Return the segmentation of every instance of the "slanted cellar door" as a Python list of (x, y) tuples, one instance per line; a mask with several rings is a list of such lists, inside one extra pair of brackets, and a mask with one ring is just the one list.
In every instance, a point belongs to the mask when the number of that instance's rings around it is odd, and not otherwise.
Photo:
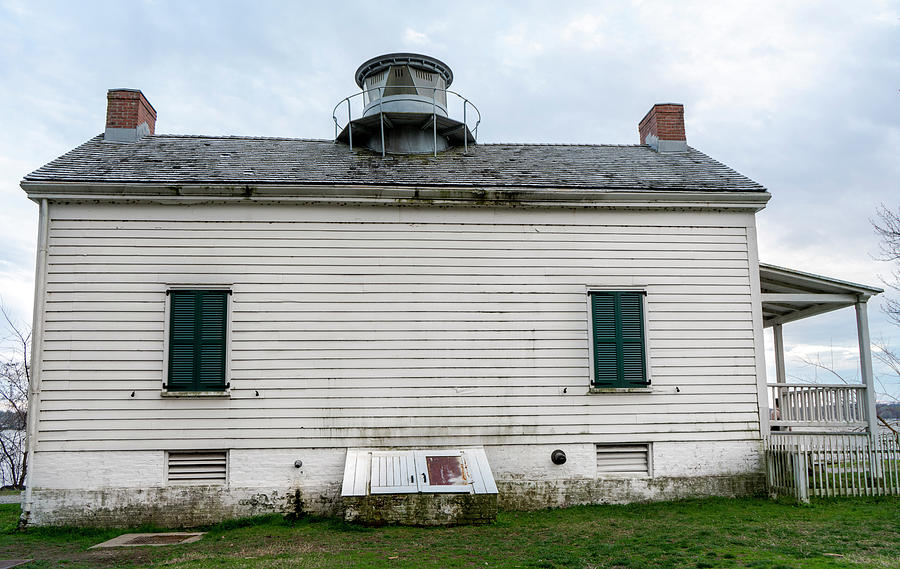
[(396, 450), (352, 449), (347, 450), (342, 490), (342, 497), (384, 494), (444, 493), (497, 494), (497, 488), (483, 448), (440, 450)]

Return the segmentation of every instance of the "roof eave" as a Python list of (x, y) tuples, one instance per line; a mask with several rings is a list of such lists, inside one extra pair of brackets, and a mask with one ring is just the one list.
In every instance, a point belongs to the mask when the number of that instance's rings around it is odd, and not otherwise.
[(107, 201), (274, 201), (410, 205), (467, 205), (553, 207), (618, 207), (719, 209), (760, 211), (772, 196), (767, 191), (645, 190), (510, 187), (470, 186), (420, 186), (353, 184), (314, 184), (194, 183), (182, 184), (85, 182), (51, 182), (23, 180), (20, 185), (30, 199), (81, 199)]
[(837, 279), (759, 262), (761, 301), (764, 327), (784, 324), (855, 305), (883, 292), (881, 288)]

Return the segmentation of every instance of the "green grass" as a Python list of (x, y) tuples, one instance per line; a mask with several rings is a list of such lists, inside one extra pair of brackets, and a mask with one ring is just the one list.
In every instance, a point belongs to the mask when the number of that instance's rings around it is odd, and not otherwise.
[(279, 515), (226, 522), (210, 528), (202, 541), (193, 544), (155, 548), (126, 548), (87, 551), (88, 547), (117, 535), (122, 531), (64, 528), (34, 528), (24, 532), (15, 530), (18, 505), (0, 505), (0, 558), (28, 557), (36, 560), (27, 567), (137, 567), (158, 566), (175, 569), (228, 568), (323, 568), (330, 567), (383, 568), (507, 567), (596, 569), (603, 568), (754, 568), (758, 569), (900, 567), (900, 501), (895, 498), (858, 498), (818, 501), (803, 507), (757, 499), (716, 499), (621, 506), (592, 506), (527, 513), (503, 512), (496, 523), (489, 526), (446, 528), (363, 527), (328, 519), (287, 520)]

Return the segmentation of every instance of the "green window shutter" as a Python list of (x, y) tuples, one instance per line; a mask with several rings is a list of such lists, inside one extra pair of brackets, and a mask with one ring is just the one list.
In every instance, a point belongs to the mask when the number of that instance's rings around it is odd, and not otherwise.
[(195, 364), (194, 357), (195, 349), (196, 323), (195, 319), (196, 307), (196, 296), (193, 291), (170, 291), (170, 329), (168, 390), (192, 390)]
[(594, 367), (593, 385), (597, 387), (642, 387), (647, 385), (643, 308), (643, 294), (639, 292), (616, 292), (596, 291), (590, 293), (591, 299)]
[(621, 336), (622, 340), (620, 357), (621, 361), (622, 374), (619, 380), (627, 387), (641, 387), (647, 384), (645, 358), (644, 324), (643, 311), (643, 294), (635, 292), (618, 292), (619, 323), (621, 327)]
[(170, 333), (168, 390), (221, 390), (225, 388), (225, 360), (227, 321), (227, 308), (228, 290), (178, 290), (170, 292)]
[(612, 294), (604, 293), (591, 293), (594, 349), (594, 385), (601, 387), (612, 387), (618, 384), (618, 352), (617, 331), (615, 311), (615, 298)]

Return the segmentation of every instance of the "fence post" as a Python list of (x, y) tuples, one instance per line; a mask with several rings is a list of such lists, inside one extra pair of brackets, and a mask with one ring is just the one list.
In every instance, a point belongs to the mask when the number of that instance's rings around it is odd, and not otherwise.
[(802, 445), (798, 443), (795, 452), (794, 460), (792, 462), (794, 483), (796, 495), (798, 501), (805, 504), (809, 503), (809, 494), (808, 477), (807, 458)]

